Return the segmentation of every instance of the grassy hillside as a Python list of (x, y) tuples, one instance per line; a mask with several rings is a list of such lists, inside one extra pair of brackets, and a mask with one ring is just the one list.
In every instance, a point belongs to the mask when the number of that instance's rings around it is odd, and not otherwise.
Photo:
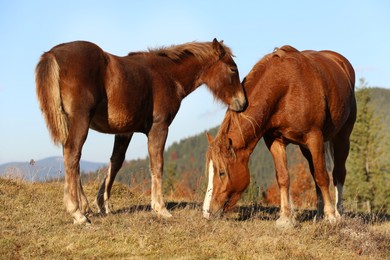
[[(89, 226), (73, 225), (62, 204), (63, 184), (58, 182), (44, 183), (29, 183), (21, 181), (0, 178), (0, 259), (24, 259), (28, 258), (53, 259), (135, 258), (162, 259), (172, 258), (189, 259), (352, 259), (359, 258), (390, 259), (390, 224), (388, 218), (360, 216), (347, 217), (337, 225), (332, 226), (322, 222), (314, 224), (309, 211), (298, 212), (299, 224), (296, 228), (288, 230), (278, 230), (274, 223), (277, 211), (273, 208), (250, 205), (241, 205), (236, 212), (223, 219), (208, 221), (202, 217), (199, 201), (173, 202), (167, 204), (175, 217), (169, 220), (159, 219), (150, 211), (148, 197), (133, 191), (127, 186), (118, 183), (114, 185), (112, 200), (115, 214), (105, 217), (94, 215), (91, 218), (93, 224)], [(95, 182), (90, 182), (85, 187), (87, 196), (92, 202), (99, 185)]]

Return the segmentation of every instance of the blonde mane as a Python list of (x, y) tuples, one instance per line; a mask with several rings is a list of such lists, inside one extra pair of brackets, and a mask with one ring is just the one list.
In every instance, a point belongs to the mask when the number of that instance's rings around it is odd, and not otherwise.
[[(227, 136), (229, 131), (231, 127), (238, 130), (244, 144), (245, 142), (244, 135), (242, 127), (242, 120), (248, 121), (251, 126), (256, 136), (256, 125), (259, 125), (252, 117), (248, 116), (243, 113), (237, 113), (229, 110), (227, 111), (224, 119), (220, 126), (217, 134), (215, 138), (209, 146), (208, 150), (206, 154), (206, 164), (212, 159), (215, 166), (220, 172), (221, 168), (227, 175), (229, 178), (229, 173), (226, 166), (227, 165), (226, 160), (232, 157), (235, 161), (236, 157), (234, 148), (231, 145)], [(206, 165), (205, 168), (207, 177), (208, 164)]]
[[(213, 48), (212, 42), (197, 42), (196, 41), (192, 42), (178, 45), (174, 45), (167, 47), (162, 47), (154, 49), (148, 49), (149, 53), (155, 54), (159, 56), (165, 56), (175, 61), (178, 61), (185, 57), (186, 55), (191, 54), (201, 61), (206, 61), (212, 58), (218, 58), (217, 54)], [(234, 56), (230, 48), (221, 42), (220, 43), (225, 50), (227, 55)]]

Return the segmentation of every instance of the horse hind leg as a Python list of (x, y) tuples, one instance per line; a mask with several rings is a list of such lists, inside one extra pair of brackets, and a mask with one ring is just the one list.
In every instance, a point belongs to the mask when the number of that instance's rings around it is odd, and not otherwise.
[(349, 154), (350, 143), (349, 139), (349, 135), (347, 136), (338, 135), (334, 138), (333, 142), (334, 150), (334, 158), (333, 179), (333, 183), (335, 187), (335, 201), (336, 217), (340, 218), (344, 211), (342, 202), (342, 198), (343, 188), (346, 176), (346, 161)]
[(107, 174), (99, 190), (96, 198), (96, 202), (99, 212), (103, 214), (107, 214), (111, 213), (111, 207), (109, 202), (111, 190), (114, 180), (123, 163), (127, 149), (133, 135), (134, 134), (129, 134), (125, 135), (115, 135), (114, 145), (109, 167)]
[(309, 167), (310, 171), (315, 183), (316, 195), (316, 208), (317, 212), (315, 218), (315, 220), (323, 218), (324, 214), (324, 203), (320, 187), (318, 185), (315, 180), (314, 173), (314, 167), (313, 160), (311, 154), (309, 150), (302, 146), (300, 146), (300, 149), (303, 155), (306, 159), (309, 165)]
[(91, 213), (92, 213), (91, 209), (90, 209), (88, 201), (82, 186), (81, 179), (80, 177), (79, 179), (78, 185), (79, 193), (79, 199), (78, 197), (79, 202), (79, 206), (80, 210), (83, 215), (87, 216)]
[(326, 170), (325, 153), (323, 137), (321, 132), (316, 132), (309, 134), (307, 145), (312, 157), (314, 174), (314, 179), (320, 190), (323, 198), (325, 218), (330, 222), (333, 223), (336, 221), (335, 212), (334, 208), (331, 202), (331, 199), (329, 191), (329, 176)]
[(63, 147), (65, 170), (64, 204), (67, 210), (72, 216), (75, 224), (90, 223), (89, 219), (85, 215), (89, 210), (88, 202), (83, 190), (80, 178), (80, 160), (82, 147), (87, 137), (89, 125), (89, 120), (87, 116), (74, 118), (71, 115), (69, 118), (70, 122), (69, 135)]
[(151, 206), (154, 211), (160, 216), (164, 218), (168, 218), (173, 217), (166, 208), (163, 198), (162, 187), (163, 163), (163, 156), (165, 144), (168, 132), (168, 126), (164, 124), (157, 124), (152, 127), (148, 135), (148, 149), (150, 161), (151, 180), (152, 184), (151, 189)]

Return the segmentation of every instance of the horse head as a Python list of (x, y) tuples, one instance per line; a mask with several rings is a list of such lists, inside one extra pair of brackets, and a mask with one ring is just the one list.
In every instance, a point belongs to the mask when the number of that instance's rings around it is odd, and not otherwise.
[(206, 156), (206, 169), (208, 177), (208, 184), (205, 198), (203, 206), (203, 214), (205, 218), (216, 217), (220, 216), (234, 206), (240, 198), (242, 194), (248, 186), (250, 181), (249, 169), (248, 166), (249, 154), (244, 151), (235, 151), (233, 147), (232, 142), (226, 135), (220, 135), (214, 139), (208, 134), (209, 147)]
[(236, 112), (243, 111), (247, 105), (247, 101), (244, 89), (240, 82), (239, 73), (237, 66), (233, 59), (233, 55), (230, 49), (222, 43), (224, 41), (218, 42), (215, 38), (212, 43), (213, 56), (215, 57), (214, 61), (202, 74), (201, 81), (205, 83), (211, 91), (215, 97), (229, 105), (229, 109)]

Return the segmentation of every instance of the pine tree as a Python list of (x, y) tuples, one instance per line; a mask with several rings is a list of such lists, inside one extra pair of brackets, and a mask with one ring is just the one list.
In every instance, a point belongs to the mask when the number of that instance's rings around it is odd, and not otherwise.
[(379, 116), (375, 115), (373, 109), (370, 104), (370, 91), (364, 79), (361, 79), (359, 88), (356, 94), (358, 109), (357, 117), (354, 129), (351, 136), (351, 142), (350, 155), (347, 162), (348, 171), (345, 188), (345, 197), (353, 201), (355, 209), (360, 210), (365, 210), (369, 212), (373, 210), (377, 211), (382, 209), (389, 210), (389, 190), (388, 186), (389, 176), (389, 161), (388, 153), (389, 147), (388, 136), (381, 121)]
[(163, 190), (164, 194), (166, 194), (171, 197), (173, 196), (175, 183), (177, 180), (177, 166), (175, 162), (171, 161), (165, 166), (164, 175), (163, 186)]

